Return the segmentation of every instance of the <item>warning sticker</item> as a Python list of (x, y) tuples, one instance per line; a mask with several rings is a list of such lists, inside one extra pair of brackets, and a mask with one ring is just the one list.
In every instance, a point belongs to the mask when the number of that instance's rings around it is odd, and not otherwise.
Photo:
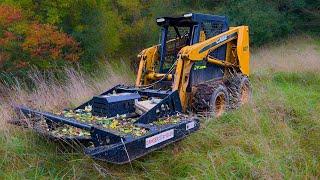
[(148, 148), (155, 145), (170, 139), (174, 137), (174, 129), (172, 129), (167, 131), (166, 131), (159, 134), (153, 136), (146, 139), (146, 148)]
[(186, 124), (186, 130), (189, 130), (195, 127), (195, 122), (193, 121)]

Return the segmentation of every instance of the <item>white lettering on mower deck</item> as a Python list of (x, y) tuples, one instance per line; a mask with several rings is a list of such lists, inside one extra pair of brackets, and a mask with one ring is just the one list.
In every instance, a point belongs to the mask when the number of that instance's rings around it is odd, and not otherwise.
[(170, 139), (174, 137), (174, 129), (172, 129), (167, 131), (166, 131), (159, 134), (153, 136), (146, 139), (146, 148), (148, 148), (162, 142)]
[(186, 124), (186, 130), (189, 130), (195, 127), (195, 122), (193, 121)]

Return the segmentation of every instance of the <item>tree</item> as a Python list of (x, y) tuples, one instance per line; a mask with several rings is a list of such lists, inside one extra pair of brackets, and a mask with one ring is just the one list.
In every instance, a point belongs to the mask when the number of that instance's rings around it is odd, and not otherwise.
[(78, 61), (81, 51), (77, 42), (72, 37), (61, 31), (55, 26), (47, 24), (42, 24), (34, 20), (28, 18), (20, 8), (12, 5), (1, 4), (0, 9), (0, 70), (10, 72), (30, 67), (31, 66), (36, 66), (44, 68), (50, 68), (56, 65), (58, 61), (64, 62), (65, 63)]

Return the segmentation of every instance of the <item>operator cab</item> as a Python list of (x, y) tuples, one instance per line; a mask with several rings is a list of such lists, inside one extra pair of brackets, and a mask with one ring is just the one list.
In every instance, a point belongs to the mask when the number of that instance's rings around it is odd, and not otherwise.
[(174, 63), (176, 61), (178, 52), (184, 47), (192, 44), (192, 34), (194, 26), (198, 23), (189, 18), (183, 17), (163, 17), (157, 19), (157, 24), (161, 27), (160, 48), (160, 53), (159, 73), (167, 73), (170, 69), (170, 68)]
[[(159, 73), (167, 73), (174, 74), (174, 68), (178, 53), (183, 47), (192, 45), (198, 43), (222, 33), (229, 30), (228, 21), (226, 17), (222, 16), (211, 15), (196, 13), (189, 13), (179, 17), (165, 17), (157, 18), (156, 23), (161, 27), (161, 31), (159, 53), (159, 60), (157, 65), (156, 63), (156, 71)], [(193, 85), (206, 81), (210, 79), (222, 78), (224, 74), (222, 68), (212, 64), (208, 63), (199, 62), (194, 65), (191, 72), (190, 84)], [(214, 57), (221, 60), (225, 60), (226, 52), (226, 45), (224, 45), (209, 54)], [(170, 82), (165, 84), (170, 84)]]

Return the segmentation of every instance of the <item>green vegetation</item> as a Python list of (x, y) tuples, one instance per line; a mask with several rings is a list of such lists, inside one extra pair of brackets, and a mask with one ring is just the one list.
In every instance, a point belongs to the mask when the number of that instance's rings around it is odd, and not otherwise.
[[(200, 0), (130, 0), (40, 0), (0, 0), (0, 91), (1, 95), (0, 110), (0, 179), (38, 178), (81, 178), (88, 179), (116, 177), (138, 179), (142, 178), (159, 179), (181, 178), (228, 179), (232, 178), (313, 179), (320, 178), (320, 121), (320, 92), (320, 65), (319, 61), (320, 39), (310, 40), (320, 34), (320, 18), (319, 13), (320, 1), (306, 0)], [(68, 148), (61, 144), (50, 142), (27, 130), (8, 125), (6, 121), (16, 117), (9, 106), (13, 103), (24, 104), (48, 111), (60, 110), (65, 107), (77, 105), (93, 95), (118, 83), (132, 82), (134, 78), (130, 65), (135, 65), (136, 56), (140, 50), (158, 42), (158, 28), (155, 23), (155, 17), (181, 15), (187, 12), (197, 12), (229, 16), (230, 25), (249, 25), (251, 42), (255, 50), (252, 56), (253, 73), (251, 77), (254, 97), (252, 103), (229, 113), (218, 119), (203, 119), (202, 129), (184, 140), (152, 153), (127, 165), (119, 166), (93, 160), (77, 150)], [(292, 41), (279, 43), (279, 39), (293, 34), (312, 33), (312, 37), (304, 36)], [(265, 46), (266, 42), (277, 42), (277, 47), (272, 43)]]
[[(318, 10), (320, 6), (319, 1), (305, 0), (283, 0), (279, 1), (241, 0), (214, 1), (208, 0), (199, 1), (193, 0), (182, 0), (168, 1), (152, 0), (148, 1), (136, 0), (129, 1), (121, 0), (58, 0), (54, 1), (48, 0), (37, 1), (33, 0), (0, 0), (0, 44), (1, 52), (0, 69), (8, 74), (23, 68), (28, 68), (35, 66), (41, 69), (50, 69), (63, 66), (80, 60), (81, 68), (87, 71), (95, 70), (97, 61), (102, 61), (122, 58), (133, 63), (138, 53), (142, 49), (158, 42), (158, 28), (155, 22), (155, 17), (181, 15), (187, 12), (198, 12), (228, 16), (231, 25), (249, 25), (252, 45), (259, 46), (271, 40), (277, 40), (292, 33), (311, 32), (318, 34), (320, 21)], [(40, 31), (33, 31), (37, 27)], [(8, 44), (6, 40), (13, 42)], [(55, 47), (50, 49), (47, 47)]]
[(208, 120), (204, 122), (201, 130), (184, 140), (168, 147), (150, 154), (143, 158), (135, 161), (130, 165), (117, 166), (101, 162), (96, 162), (78, 152), (61, 152), (61, 147), (57, 150), (57, 144), (50, 143), (39, 137), (27, 132), (16, 132), (13, 137), (2, 133), (0, 137), (0, 153), (2, 158), (0, 166), (0, 177), (7, 178), (15, 178), (19, 177), (36, 178), (44, 177), (57, 178), (63, 177), (68, 178), (76, 177), (77, 178), (110, 177), (114, 176), (138, 178), (182, 178), (186, 177), (221, 178), (300, 178), (319, 178), (320, 171), (320, 153), (319, 149), (320, 127), (319, 117), (320, 107), (319, 101), (320, 74), (308, 73), (277, 73), (273, 74), (256, 74), (252, 77), (254, 88), (254, 98), (253, 103), (238, 110), (231, 112), (219, 119)]
[[(262, 65), (253, 64), (254, 72), (250, 78), (253, 86), (253, 102), (229, 113), (218, 119), (203, 119), (201, 130), (181, 141), (154, 152), (127, 165), (115, 165), (93, 160), (75, 149), (68, 148), (64, 145), (47, 141), (31, 132), (18, 128), (5, 125), (0, 126), (0, 178), (15, 179), (20, 177), (33, 178), (82, 178), (86, 179), (103, 178), (125, 178), (138, 179), (142, 178), (157, 179), (199, 178), (208, 179), (252, 178), (277, 179), (285, 178), (290, 179), (318, 179), (320, 174), (320, 123), (319, 119), (320, 115), (320, 77), (319, 70), (311, 70), (298, 64), (293, 69), (300, 67), (300, 72), (282, 71), (281, 67), (274, 69), (268, 66), (268, 62)], [(22, 101), (26, 97), (38, 97), (34, 103), (46, 109), (51, 108), (46, 102), (50, 102), (59, 107), (65, 107), (65, 99), (75, 104), (95, 93), (96, 90), (88, 89), (83, 86), (96, 87), (107, 84), (103, 79), (97, 79), (92, 82), (77, 74), (75, 75), (69, 74), (69, 86), (60, 91), (58, 86), (52, 85), (51, 89), (46, 90), (47, 85), (40, 84), (35, 94), (16, 93), (20, 96), (17, 101)], [(315, 41), (302, 37), (287, 41), (282, 45), (267, 49), (256, 50), (253, 54), (253, 61), (266, 60), (272, 61), (281, 59), (284, 53), (276, 51), (283, 49), (287, 52), (286, 57), (298, 56), (294, 50), (300, 51), (302, 49), (308, 53), (305, 57), (307, 64), (312, 64), (312, 58), (318, 58), (320, 53), (309, 50), (318, 47), (313, 45)], [(3, 104), (0, 108), (0, 119), (6, 119), (11, 118), (9, 109)], [(258, 59), (256, 57), (265, 56), (265, 51), (273, 55), (274, 58)], [(290, 62), (295, 61), (294, 57), (285, 61)], [(113, 77), (109, 75), (103, 77), (109, 79)], [(78, 94), (72, 94), (76, 88)], [(114, 74), (124, 74), (120, 71)], [(125, 67), (119, 66), (119, 70)], [(42, 101), (43, 97), (46, 101)]]

